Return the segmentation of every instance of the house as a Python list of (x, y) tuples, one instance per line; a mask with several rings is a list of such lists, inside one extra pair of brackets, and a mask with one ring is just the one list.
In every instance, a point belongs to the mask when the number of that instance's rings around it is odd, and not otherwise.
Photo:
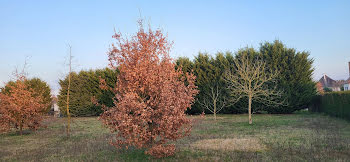
[[(342, 90), (346, 91), (350, 90), (350, 77), (346, 80), (340, 80), (336, 81), (332, 79), (328, 76), (324, 74), (323, 76), (316, 85), (317, 90), (319, 93), (323, 93), (325, 91), (323, 90), (330, 89), (332, 91), (342, 91)], [(349, 77), (350, 75), (350, 62), (348, 62), (349, 72)]]
[(343, 86), (344, 82), (345, 81), (336, 81), (332, 79), (328, 76), (324, 74), (323, 77), (321, 77), (318, 83), (320, 86), (321, 84), (322, 89), (324, 89), (328, 88), (332, 91), (341, 91), (341, 87)]
[(343, 86), (344, 87), (344, 91), (349, 91), (350, 89), (350, 77)]
[(56, 96), (52, 96), (51, 111), (53, 113), (54, 117), (60, 117), (60, 111), (59, 107), (57, 103), (58, 102), (58, 98)]

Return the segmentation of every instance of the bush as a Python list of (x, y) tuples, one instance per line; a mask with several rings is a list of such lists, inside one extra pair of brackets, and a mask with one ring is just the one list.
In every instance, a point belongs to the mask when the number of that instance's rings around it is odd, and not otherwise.
[(5, 132), (9, 131), (13, 128), (19, 129), (21, 136), (23, 128), (29, 128), (35, 130), (41, 126), (41, 122), (43, 118), (43, 114), (47, 112), (48, 105), (45, 101), (44, 94), (45, 90), (39, 93), (33, 88), (31, 88), (27, 81), (27, 80), (24, 76), (20, 76), (16, 81), (10, 82), (5, 86), (6, 88), (1, 90), (0, 97), (0, 132), (4, 131)]
[(321, 112), (321, 111), (320, 109), (322, 96), (320, 95), (315, 95), (312, 99), (308, 109), (310, 112)]
[[(116, 40), (108, 54), (111, 68), (119, 67), (120, 72), (116, 86), (113, 91), (115, 95), (114, 100), (115, 106), (109, 106), (103, 105), (104, 111), (100, 117), (104, 124), (110, 128), (111, 132), (116, 132), (111, 144), (118, 148), (123, 147), (127, 148), (131, 146), (138, 148), (146, 148), (146, 153), (158, 158), (173, 155), (175, 151), (175, 145), (167, 144), (190, 134), (191, 126), (191, 120), (187, 118), (184, 112), (191, 106), (194, 101), (194, 97), (198, 92), (197, 88), (194, 84), (195, 80), (195, 76), (189, 73), (183, 74), (181, 70), (175, 70), (175, 65), (169, 55), (169, 51), (171, 44), (160, 30), (144, 29), (141, 20), (138, 32), (129, 39), (124, 37), (119, 33), (113, 36)], [(101, 89), (110, 89), (105, 80), (101, 80)]]
[[(36, 98), (40, 95), (42, 99), (41, 102), (43, 104), (47, 106), (45, 110), (44, 109), (44, 113), (48, 113), (50, 111), (51, 107), (51, 100), (52, 102), (51, 95), (51, 90), (48, 84), (44, 81), (39, 78), (32, 78), (30, 79), (26, 79), (25, 78), (24, 83), (26, 86), (27, 90), (29, 90), (33, 91), (32, 95), (35, 99)], [(3, 93), (9, 95), (11, 88), (9, 88), (17, 85), (16, 81), (10, 81), (2, 88), (1, 89), (1, 93)]]
[(324, 95), (320, 95), (313, 98), (312, 103), (310, 107), (310, 111), (315, 112), (322, 112), (329, 115), (342, 118), (349, 120), (350, 120), (350, 91), (345, 91), (341, 92), (337, 92), (325, 93)]

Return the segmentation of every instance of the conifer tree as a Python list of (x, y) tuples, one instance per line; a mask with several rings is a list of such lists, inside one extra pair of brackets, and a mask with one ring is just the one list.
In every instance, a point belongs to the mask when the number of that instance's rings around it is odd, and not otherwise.
[[(71, 80), (70, 101), (69, 105), (72, 116), (97, 116), (101, 114), (102, 110), (100, 106), (96, 106), (92, 101), (92, 97), (96, 97), (100, 103), (105, 105), (112, 106), (114, 105), (112, 99), (114, 95), (111, 91), (107, 90), (103, 90), (99, 88), (99, 82), (100, 78), (105, 79), (110, 87), (115, 87), (115, 84), (118, 72), (108, 68), (103, 69), (91, 70), (87, 71), (83, 70), (78, 73), (74, 72), (71, 73)], [(60, 110), (62, 114), (66, 114), (66, 107), (65, 109), (66, 101), (67, 89), (68, 79), (68, 75), (65, 79), (58, 81), (61, 87), (60, 92), (58, 96), (58, 103)]]
[(316, 93), (316, 85), (312, 80), (312, 76), (314, 69), (312, 65), (313, 63), (313, 59), (309, 58), (310, 54), (304, 51), (300, 52), (293, 48), (287, 48), (280, 40), (276, 40), (272, 43), (266, 42), (261, 44), (259, 53), (267, 63), (267, 67), (271, 69), (276, 69), (280, 72), (277, 78), (277, 84), (279, 89), (284, 91), (283, 99), (287, 100), (289, 104), (287, 105), (276, 107), (264, 107), (270, 113), (290, 113), (307, 107)]

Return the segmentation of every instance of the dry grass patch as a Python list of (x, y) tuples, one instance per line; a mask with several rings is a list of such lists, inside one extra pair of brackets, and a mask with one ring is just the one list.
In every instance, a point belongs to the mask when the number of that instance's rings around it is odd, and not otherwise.
[(45, 120), (46, 129), (40, 129), (36, 132), (28, 131), (28, 133), (22, 136), (18, 135), (15, 131), (4, 134), (0, 134), (0, 161), (96, 161), (190, 161), (349, 161), (350, 157), (350, 125), (348, 121), (316, 114), (269, 115), (258, 114), (254, 116), (254, 123), (249, 126), (246, 113), (241, 115), (219, 115), (216, 123), (211, 115), (203, 118), (196, 116), (189, 117), (195, 122), (190, 136), (174, 142), (180, 150), (174, 156), (162, 159), (155, 159), (144, 154), (144, 150), (134, 149), (117, 149), (109, 144), (107, 140), (114, 136), (95, 117), (85, 118), (73, 118), (72, 123), (72, 130), (70, 138), (66, 138), (65, 129), (66, 118), (54, 118)]
[(254, 152), (261, 151), (265, 149), (265, 147), (258, 139), (254, 138), (240, 138), (242, 139), (236, 138), (231, 138), (227, 139), (208, 139), (200, 140), (192, 144), (191, 146), (198, 149), (210, 150), (227, 151), (245, 151)]

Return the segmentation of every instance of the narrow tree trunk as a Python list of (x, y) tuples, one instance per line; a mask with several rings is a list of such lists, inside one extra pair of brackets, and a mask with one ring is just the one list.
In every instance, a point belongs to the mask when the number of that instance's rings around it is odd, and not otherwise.
[(216, 102), (214, 100), (214, 119), (216, 122)]
[(153, 122), (154, 124), (153, 120), (151, 124), (149, 123), (148, 122), (149, 129), (151, 133), (150, 142), (149, 141), (150, 147), (153, 147), (155, 143), (155, 142), (152, 135), (153, 131)]
[(69, 99), (70, 85), (70, 73), (69, 75), (69, 81), (68, 85), (67, 100), (67, 107), (66, 112), (67, 110), (67, 121), (68, 119), (67, 124), (67, 131), (66, 129), (67, 133), (67, 136), (70, 136), (70, 119), (69, 104)]
[(68, 138), (70, 135), (70, 118), (69, 103), (70, 88), (71, 76), (71, 57), (72, 59), (71, 52), (71, 46), (69, 46), (70, 50), (69, 53), (70, 51), (69, 60), (69, 73), (68, 82), (67, 97), (66, 107), (67, 115), (67, 130), (66, 128), (67, 133), (66, 131)]
[(20, 135), (22, 136), (23, 133), (22, 132), (23, 126), (21, 122), (19, 128), (20, 126)]
[(252, 120), (251, 107), (252, 97), (253, 96), (249, 95), (249, 106), (248, 110), (249, 116), (249, 124), (252, 124)]

